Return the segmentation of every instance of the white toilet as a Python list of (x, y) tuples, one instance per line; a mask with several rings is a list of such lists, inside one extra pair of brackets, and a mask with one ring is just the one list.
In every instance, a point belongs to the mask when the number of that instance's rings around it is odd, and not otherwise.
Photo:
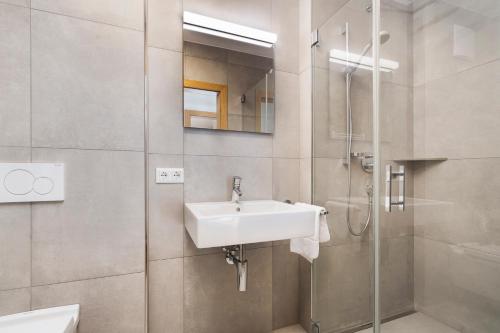
[(79, 312), (80, 306), (77, 304), (72, 305), (36, 310), (9, 315), (0, 317), (0, 333), (76, 333), (79, 320)]

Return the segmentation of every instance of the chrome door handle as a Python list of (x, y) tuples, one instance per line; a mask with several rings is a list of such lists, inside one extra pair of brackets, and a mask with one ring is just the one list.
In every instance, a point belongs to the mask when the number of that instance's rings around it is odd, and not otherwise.
[[(385, 212), (391, 212), (393, 206), (397, 206), (400, 211), (404, 211), (405, 205), (405, 167), (402, 165), (399, 166), (399, 171), (395, 172), (392, 171), (392, 165), (388, 164), (386, 167), (386, 173), (385, 180), (386, 184), (385, 199)], [(399, 190), (398, 199), (397, 201), (393, 201), (392, 196), (392, 181), (393, 177), (398, 179)]]

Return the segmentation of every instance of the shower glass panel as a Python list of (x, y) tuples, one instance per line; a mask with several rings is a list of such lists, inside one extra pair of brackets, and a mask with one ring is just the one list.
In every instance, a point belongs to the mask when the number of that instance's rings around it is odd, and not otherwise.
[[(391, 41), (380, 47), (380, 57), (399, 63), (399, 68), (391, 72), (380, 72), (381, 157), (382, 171), (381, 179), (385, 181), (385, 165), (392, 165), (392, 172), (399, 172), (402, 165), (405, 172), (404, 212), (395, 204), (390, 214), (382, 211), (380, 216), (381, 280), (380, 302), (382, 318), (387, 318), (407, 310), (416, 313), (382, 325), (382, 332), (404, 331), (411, 327), (423, 333), (430, 332), (431, 327), (437, 332), (500, 332), (500, 177), (497, 171), (500, 165), (500, 0), (423, 0), (417, 1), (381, 0), (380, 30), (391, 31)], [(395, 174), (392, 178), (392, 201), (400, 201), (399, 184), (404, 178)], [(381, 195), (386, 196), (383, 182)]]
[(372, 66), (372, 16), (371, 9), (366, 0), (351, 0), (340, 6), (335, 6), (339, 1), (326, 2), (312, 1), (313, 29), (318, 29), (319, 43), (312, 48), (313, 94), (313, 202), (329, 210), (328, 221), (332, 236), (331, 241), (321, 245), (319, 258), (313, 264), (313, 286), (312, 319), (319, 327), (321, 332), (337, 332), (362, 326), (371, 323), (373, 315), (372, 260), (371, 228), (372, 176)]
[[(500, 332), (500, 176), (496, 176), (500, 167), (500, 1), (491, 0), (351, 0), (349, 1), (312, 1), (312, 29), (319, 29), (319, 43), (311, 49), (313, 72), (313, 202), (329, 209), (328, 221), (333, 239), (321, 247), (319, 259), (313, 264), (311, 318), (317, 332), (394, 332), (417, 331), (421, 333)], [(374, 72), (374, 48), (379, 50), (378, 71)], [(373, 20), (379, 33), (374, 40), (372, 28)], [(378, 162), (380, 172), (373, 174), (374, 160)], [(375, 202), (379, 203), (379, 216), (373, 215)], [(374, 75), (379, 78), (378, 91), (373, 84)], [(376, 141), (380, 144), (378, 152), (373, 149)], [(374, 179), (378, 179), (378, 190), (373, 187)], [(375, 106), (378, 97), (378, 118)], [(375, 118), (379, 125), (373, 128)]]

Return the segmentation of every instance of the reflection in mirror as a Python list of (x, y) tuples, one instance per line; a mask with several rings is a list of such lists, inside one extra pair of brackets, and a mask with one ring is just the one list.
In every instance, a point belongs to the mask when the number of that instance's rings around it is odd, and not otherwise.
[(261, 47), (225, 40), (219, 37), (209, 36), (189, 31), (184, 33), (184, 127), (238, 131), (265, 133), (274, 133), (274, 86), (273, 53), (273, 48), (265, 49)]

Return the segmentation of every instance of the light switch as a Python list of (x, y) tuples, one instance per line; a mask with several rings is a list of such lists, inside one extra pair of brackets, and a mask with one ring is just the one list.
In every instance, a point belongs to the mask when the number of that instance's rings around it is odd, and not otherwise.
[(179, 183), (183, 183), (184, 181), (184, 172), (183, 168), (156, 168), (156, 183), (159, 184)]

